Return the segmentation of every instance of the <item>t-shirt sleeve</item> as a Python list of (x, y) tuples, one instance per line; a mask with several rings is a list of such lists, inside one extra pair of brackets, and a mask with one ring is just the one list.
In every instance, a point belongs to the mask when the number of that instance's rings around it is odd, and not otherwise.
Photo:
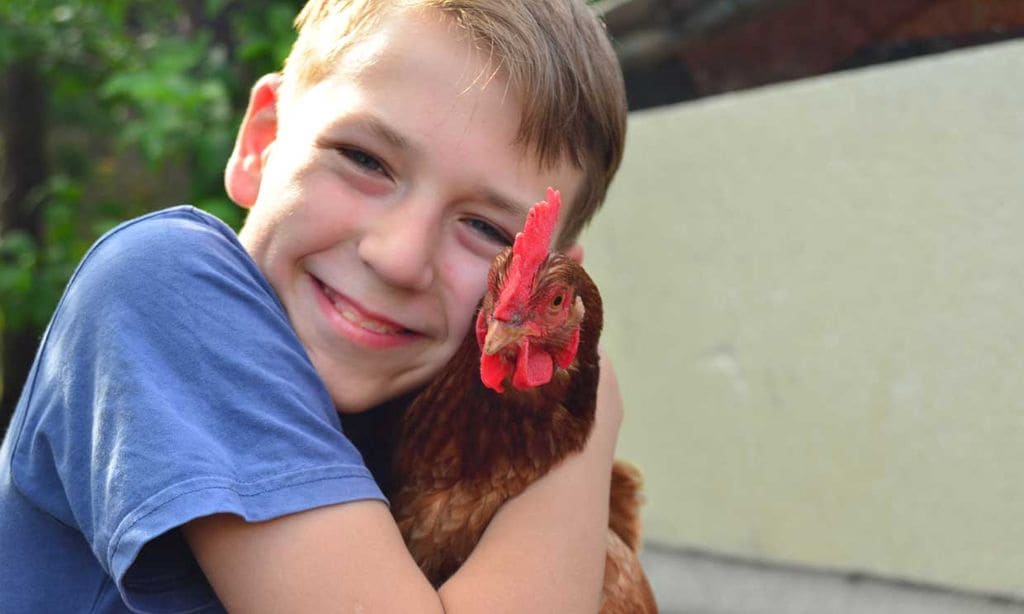
[(23, 491), (59, 520), (80, 530), (130, 606), (141, 611), (189, 611), (213, 600), (213, 595), (175, 528), (196, 517), (227, 511), (255, 522), (306, 509), (353, 500), (384, 498), (356, 450), (343, 434), (333, 404), (269, 285), (227, 227), (193, 208), (178, 208), (129, 223), (108, 234), (90, 251), (75, 274), (47, 332), (28, 389), (30, 407), (16, 445), (16, 479)]

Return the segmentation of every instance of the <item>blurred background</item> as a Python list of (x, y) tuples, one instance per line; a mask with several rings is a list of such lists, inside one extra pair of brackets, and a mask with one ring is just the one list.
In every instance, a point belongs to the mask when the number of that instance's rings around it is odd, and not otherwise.
[(607, 313), (603, 340), (620, 376), (627, 410), (618, 453), (645, 469), (647, 561), (665, 612), (795, 613), (1024, 612), (1024, 379), (1020, 375), (1024, 342), (1024, 172), (1024, 1), (941, 0), (631, 1), (601, 3), (623, 60), (632, 109), (625, 158), (603, 210), (584, 236), (588, 269), (601, 286)]
[[(620, 451), (648, 474), (648, 554), (666, 612), (1024, 611), (1024, 410), (1019, 355), (1024, 336), (1024, 278), (1022, 274), (1024, 114), (1024, 0), (597, 0), (591, 6), (605, 18), (623, 65), (632, 115), (625, 160), (604, 212), (585, 236), (589, 263), (611, 307), (606, 342), (619, 368), (628, 408)], [(127, 218), (178, 203), (192, 203), (239, 227), (242, 213), (223, 194), (222, 173), (252, 82), (280, 66), (293, 38), (291, 20), (303, 2), (278, 0), (87, 1), (23, 0), (0, 3), (0, 393), (0, 428), (5, 428), (48, 318), (74, 266), (98, 235)]]
[(222, 186), (222, 172), (252, 84), (261, 75), (279, 68), (294, 38), (291, 22), (303, 2), (278, 0), (189, 0), (171, 3), (152, 0), (22, 0), (0, 2), (0, 316), (3, 373), (0, 424), (6, 426), (35, 353), (37, 342), (74, 267), (97, 236), (122, 220), (175, 204), (190, 203), (211, 211), (237, 228), (242, 211), (229, 203)]

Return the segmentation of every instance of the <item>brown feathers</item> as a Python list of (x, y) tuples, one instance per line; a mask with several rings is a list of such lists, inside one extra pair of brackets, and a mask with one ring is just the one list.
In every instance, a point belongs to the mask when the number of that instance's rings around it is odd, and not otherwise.
[[(416, 396), (399, 423), (390, 472), (377, 478), (387, 486), (396, 520), (412, 555), (433, 584), (438, 587), (466, 560), (499, 507), (566, 457), (582, 449), (593, 427), (599, 371), (597, 346), (602, 324), (602, 305), (596, 286), (579, 265), (560, 254), (551, 254), (541, 265), (531, 288), (519, 294), (532, 298), (514, 318), (535, 332), (526, 341), (535, 350), (551, 353), (554, 367), (549, 382), (536, 387), (505, 386), (501, 395), (481, 382), (480, 330), (470, 334), (447, 366), (429, 386)], [(637, 559), (639, 540), (638, 516), (640, 477), (636, 470), (616, 462), (613, 470), (603, 612), (656, 613), (653, 595)], [(497, 258), (491, 272), (488, 295), (482, 301), (480, 318), (489, 325), (495, 298), (506, 281), (510, 258), (507, 252)], [(566, 345), (578, 343), (571, 359), (563, 364), (560, 359), (567, 353)], [(495, 353), (493, 360), (517, 361), (513, 348), (510, 355)], [(514, 384), (512, 369), (499, 376)]]

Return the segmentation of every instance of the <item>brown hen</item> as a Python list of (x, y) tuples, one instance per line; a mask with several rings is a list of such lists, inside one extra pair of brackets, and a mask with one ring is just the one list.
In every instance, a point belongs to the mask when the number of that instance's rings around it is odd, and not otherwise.
[[(599, 371), (598, 340), (602, 325), (602, 302), (595, 284), (580, 265), (563, 254), (547, 252), (559, 209), (559, 193), (549, 189), (548, 200), (535, 205), (513, 247), (505, 250), (494, 260), (475, 328), (437, 379), (417, 395), (400, 421), (392, 449), (391, 472), (382, 481), (391, 498), (392, 511), (412, 555), (433, 584), (438, 587), (466, 560), (499, 507), (566, 457), (582, 449), (593, 427)], [(613, 464), (607, 556), (601, 613), (656, 613), (654, 597), (639, 562), (639, 472), (622, 462)]]

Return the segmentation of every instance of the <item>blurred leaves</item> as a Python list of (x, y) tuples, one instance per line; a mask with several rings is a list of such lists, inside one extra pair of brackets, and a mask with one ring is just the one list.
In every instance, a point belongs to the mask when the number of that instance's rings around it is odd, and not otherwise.
[[(297, 0), (186, 0), (173, 3), (151, 0), (18, 0), (0, 4), (0, 76), (15, 64), (28, 61), (45, 83), (48, 100), (45, 109), (24, 109), (45, 114), (47, 130), (44, 135), (49, 178), (17, 206), (42, 213), (43, 229), (39, 235), (16, 228), (0, 228), (0, 331), (42, 330), (72, 271), (93, 241), (116, 223), (146, 212), (186, 201), (206, 209), (238, 228), (243, 214), (224, 195), (222, 175), (252, 83), (263, 73), (279, 70), (294, 37), (291, 22), (302, 3)], [(0, 160), (20, 155), (18, 151), (7, 151), (0, 134)], [(8, 193), (0, 182), (0, 197)]]
[[(98, 91), (100, 98), (108, 103), (114, 118), (123, 123), (124, 128), (116, 135), (120, 145), (137, 146), (146, 160), (155, 163), (175, 154), (193, 151), (195, 145), (222, 150), (229, 144), (227, 130), (217, 128), (227, 126), (232, 112), (227, 86), (213, 74), (217, 65), (225, 62), (224, 53), (208, 53), (209, 42), (197, 44), (177, 39), (165, 39), (156, 44), (143, 55), (152, 56), (149, 63), (135, 63), (110, 76)], [(212, 143), (207, 142), (212, 131), (218, 139)]]

